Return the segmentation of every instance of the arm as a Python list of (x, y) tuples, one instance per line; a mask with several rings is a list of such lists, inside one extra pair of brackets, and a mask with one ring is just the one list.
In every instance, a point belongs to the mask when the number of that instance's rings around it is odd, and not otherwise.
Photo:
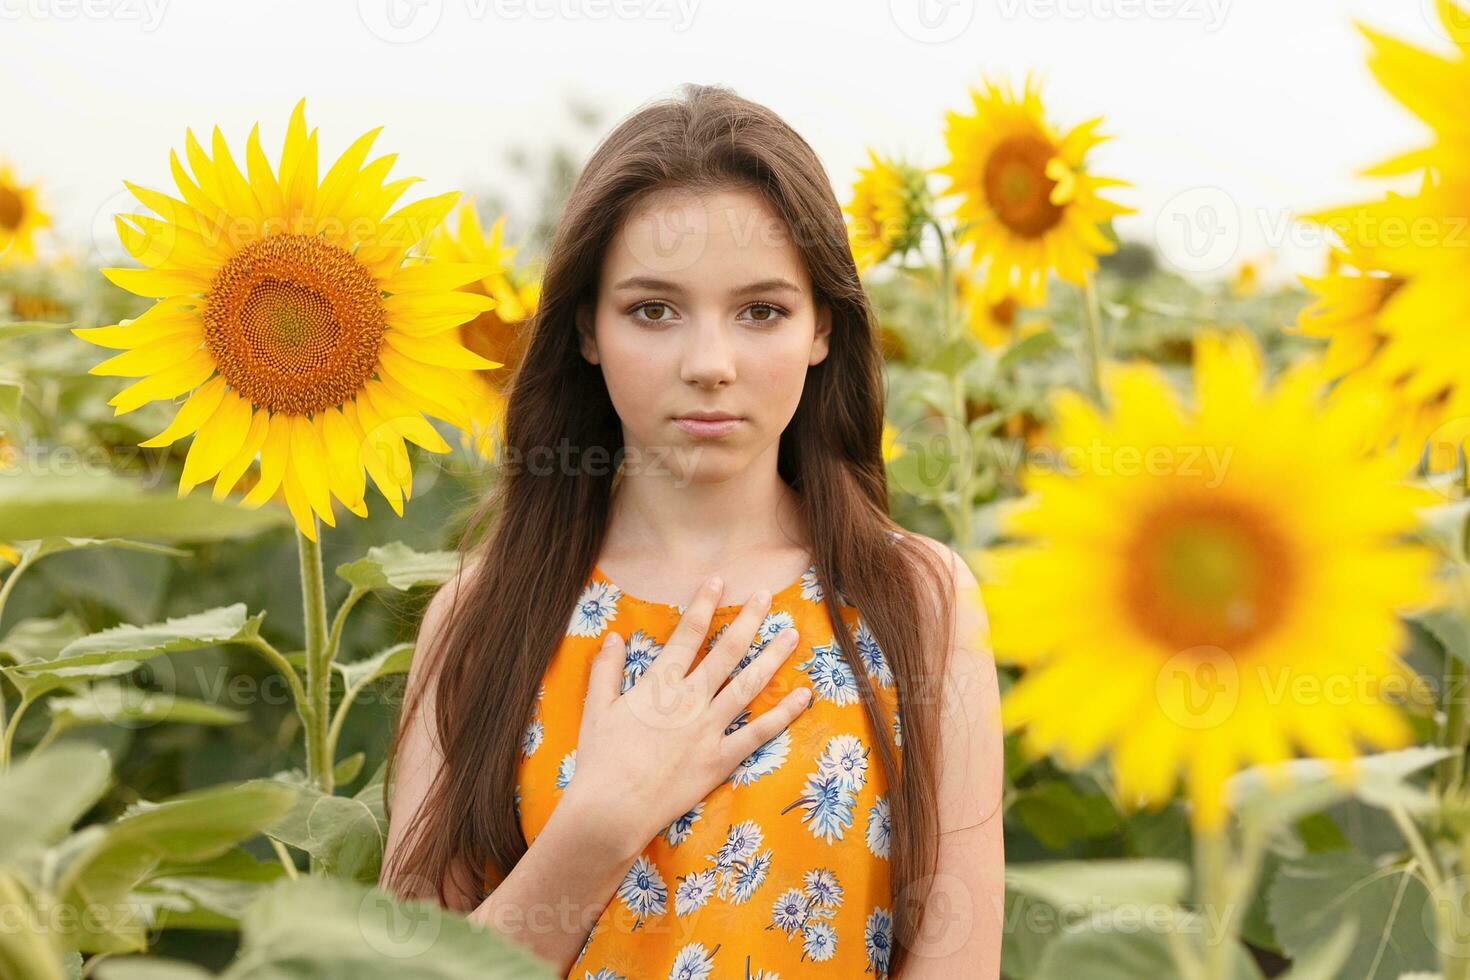
[[(453, 868), (445, 885), (450, 908), (466, 913), (472, 922), (488, 926), (554, 964), (562, 975), (570, 968), (590, 930), (640, 850), (627, 844), (627, 835), (603, 822), (569, 787), (544, 828), (505, 879), (481, 902), (481, 870), (462, 864)], [(425, 612), (408, 678), (409, 691), (428, 685), (403, 737), (393, 779), (393, 810), (383, 862), (385, 869), (425, 796), (444, 758), (437, 737), (434, 689), (438, 675), (434, 657), (443, 623), (467, 569), (440, 589)], [(413, 894), (433, 894), (433, 883), (414, 881)]]
[(986, 640), (987, 622), (976, 579), (964, 561), (952, 549), (931, 539), (920, 538), (950, 564), (955, 583), (955, 631), (942, 687), (939, 734), (938, 860), (926, 923), (910, 952), (901, 980), (949, 980), (956, 976), (992, 979), (999, 977), (1004, 905), (1004, 855), (1002, 801), (1004, 757), (996, 668)]

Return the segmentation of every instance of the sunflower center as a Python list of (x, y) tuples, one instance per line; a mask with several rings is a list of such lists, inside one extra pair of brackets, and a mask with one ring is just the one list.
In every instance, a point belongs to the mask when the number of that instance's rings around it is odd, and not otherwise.
[(1175, 652), (1203, 646), (1216, 647), (1236, 655), (1280, 622), (1288, 596), (1291, 573), (1288, 550), (1279, 533), (1252, 510), (1217, 500), (1174, 502), (1143, 521), (1135, 538), (1126, 589), (1128, 604), (1137, 623)]
[(320, 238), (281, 233), (246, 245), (217, 272), (207, 297), (203, 316), (207, 343), (225, 380), (253, 405), (291, 414), (313, 413), (343, 403), (357, 393), (376, 368), (386, 322), (378, 280), (347, 251)]
[(1054, 149), (1048, 140), (1034, 135), (1019, 135), (1004, 140), (995, 147), (986, 163), (983, 178), (987, 199), (999, 220), (1014, 233), (1027, 238), (1040, 237), (1059, 223), (1063, 215), (1063, 208), (1052, 203), (1050, 195), (1057, 182), (1046, 175), (1047, 164), (1054, 155)]
[(24, 216), (24, 203), (19, 193), (14, 188), (0, 183), (0, 228), (10, 232), (18, 229)]

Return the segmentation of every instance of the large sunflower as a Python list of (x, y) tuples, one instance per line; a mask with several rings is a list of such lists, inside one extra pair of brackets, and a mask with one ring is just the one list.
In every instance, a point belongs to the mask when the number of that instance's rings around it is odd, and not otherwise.
[(1367, 170), (1375, 174), (1422, 173), (1421, 189), (1413, 195), (1388, 194), (1378, 200), (1310, 215), (1335, 230), (1343, 242), (1341, 260), (1348, 268), (1308, 283), (1321, 298), (1304, 316), (1302, 328), (1331, 337), (1334, 365), (1346, 372), (1344, 387), (1377, 389), (1385, 422), (1371, 431), (1378, 444), (1395, 443), (1414, 461), (1429, 436), (1429, 469), (1452, 469), (1470, 430), (1470, 388), (1464, 380), (1470, 361), (1470, 340), (1462, 326), (1470, 317), (1470, 295), (1463, 286), (1470, 274), (1470, 127), (1463, 114), (1463, 89), (1470, 84), (1470, 14), (1448, 0), (1439, 0), (1438, 9), (1447, 34), (1458, 41), (1455, 57), (1416, 48), (1363, 27), (1371, 46), (1368, 64), (1383, 87), (1434, 129), (1435, 140), (1427, 146), (1386, 160)]
[(50, 216), (40, 207), (38, 191), (35, 185), (21, 183), (10, 164), (0, 159), (0, 263), (13, 263), (33, 260), (36, 256), (35, 234), (51, 224)]
[(1296, 745), (1316, 756), (1341, 760), (1355, 757), (1354, 735), (1385, 749), (1410, 742), (1408, 725), (1375, 685), (1411, 677), (1395, 655), (1404, 638), (1397, 611), (1431, 600), (1432, 555), (1400, 538), (1416, 527), (1416, 508), (1432, 501), (1432, 492), (1400, 483), (1392, 461), (1361, 453), (1359, 429), (1367, 408), (1351, 397), (1323, 401), (1321, 364), (1303, 361), (1266, 390), (1259, 349), (1247, 335), (1206, 333), (1196, 343), (1193, 407), (1184, 410), (1165, 375), (1152, 364), (1112, 365), (1104, 375), (1111, 415), (1105, 417), (1076, 393), (1061, 393), (1054, 402), (1059, 459), (1073, 472), (1032, 473), (1030, 500), (1002, 518), (1010, 543), (985, 552), (996, 651), (1028, 668), (1002, 704), (1005, 725), (1025, 728), (1023, 743), (1036, 753), (1055, 751), (1068, 765), (1081, 765), (1109, 746), (1120, 796), (1131, 803), (1158, 804), (1171, 797), (1179, 770), (1186, 770), (1195, 826), (1218, 827), (1227, 808), (1221, 784), (1240, 765), (1286, 760)]
[(503, 423), (506, 391), (523, 355), (528, 338), (527, 322), (536, 310), (540, 295), (540, 277), (534, 269), (518, 270), (514, 260), (519, 248), (504, 245), (505, 215), (498, 217), (486, 234), (473, 203), (467, 200), (459, 207), (457, 224), (452, 233), (447, 224), (441, 226), (430, 242), (429, 256), (453, 263), (477, 263), (489, 271), (461, 289), (494, 299), (494, 307), (463, 323), (459, 329), (459, 341), (470, 350), (504, 366), (505, 370), (471, 375), (475, 397), (469, 402), (473, 425), (465, 429), (464, 440), (473, 439), (478, 452), (487, 459), (493, 459), (494, 444)]
[(94, 344), (127, 351), (91, 368), (93, 374), (142, 378), (109, 400), (120, 416), (154, 400), (187, 396), (170, 426), (141, 445), (160, 448), (193, 433), (179, 488), (180, 497), (212, 478), (216, 500), (229, 492), (259, 455), (260, 476), (241, 503), (252, 508), (282, 496), (302, 533), (315, 539), (314, 513), (333, 526), (333, 497), (358, 516), (366, 516), (364, 470), (399, 516), (413, 486), (406, 440), (439, 454), (451, 450), (424, 415), (467, 427), (473, 386), (465, 372), (497, 365), (464, 348), (451, 331), (495, 302), (454, 288), (486, 274), (480, 265), (404, 260), (452, 208), (457, 192), (421, 200), (387, 213), (416, 177), (385, 182), (395, 154), (367, 160), (377, 129), (358, 138), (318, 181), (316, 132), (306, 128), (303, 99), (291, 114), (279, 167), (272, 171), (253, 129), (242, 173), (217, 127), (209, 155), (189, 131), (185, 146), (192, 176), (173, 153), (172, 172), (182, 198), (127, 184), (156, 216), (120, 215), (115, 222), (124, 245), (146, 268), (101, 270), (113, 283), (158, 302), (133, 321), (73, 331)]
[(1054, 269), (1062, 279), (1079, 284), (1096, 268), (1096, 257), (1116, 249), (1099, 227), (1115, 216), (1134, 210), (1098, 196), (1100, 188), (1128, 185), (1120, 180), (1092, 175), (1083, 168), (1088, 151), (1106, 138), (1095, 132), (1102, 119), (1089, 120), (1060, 135), (1046, 120), (1039, 93), (1029, 77), (1018, 97), (1010, 85), (988, 80), (982, 88), (971, 88), (974, 114), (947, 111), (945, 134), (950, 161), (935, 169), (952, 182), (942, 193), (962, 195), (957, 208), (961, 239), (973, 245), (975, 261), (986, 268), (986, 298), (995, 303), (1011, 293), (1030, 306), (1044, 302), (1047, 276)]
[(905, 163), (881, 157), (870, 147), (868, 166), (859, 169), (851, 200), (843, 209), (848, 218), (848, 237), (858, 272), (863, 273), (895, 253), (901, 255), (919, 245), (925, 223), (929, 216), (930, 206), (925, 174), (921, 169)]

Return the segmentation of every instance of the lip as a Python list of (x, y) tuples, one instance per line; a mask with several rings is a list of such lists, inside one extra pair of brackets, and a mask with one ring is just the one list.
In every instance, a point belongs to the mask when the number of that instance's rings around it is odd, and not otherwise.
[(744, 419), (722, 413), (706, 413), (704, 414), (676, 417), (673, 421), (684, 431), (693, 436), (704, 438), (720, 437), (726, 435), (738, 427)]

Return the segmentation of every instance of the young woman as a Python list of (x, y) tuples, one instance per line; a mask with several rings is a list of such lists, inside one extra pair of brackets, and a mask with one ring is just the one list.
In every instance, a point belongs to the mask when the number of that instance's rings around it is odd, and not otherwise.
[(689, 86), (623, 121), (593, 153), (570, 195), (546, 263), (541, 302), (507, 400), (503, 476), (464, 536), (462, 572), (436, 594), (425, 615), (390, 758), (391, 818), (382, 882), (401, 895), (430, 896), (528, 947), (570, 978), (998, 977), (1002, 912), (1001, 747), (995, 680), (975, 578), (949, 546), (899, 529), (889, 517), (881, 444), (884, 392), (874, 321), (829, 181), (809, 145), (772, 112), (719, 87)]

